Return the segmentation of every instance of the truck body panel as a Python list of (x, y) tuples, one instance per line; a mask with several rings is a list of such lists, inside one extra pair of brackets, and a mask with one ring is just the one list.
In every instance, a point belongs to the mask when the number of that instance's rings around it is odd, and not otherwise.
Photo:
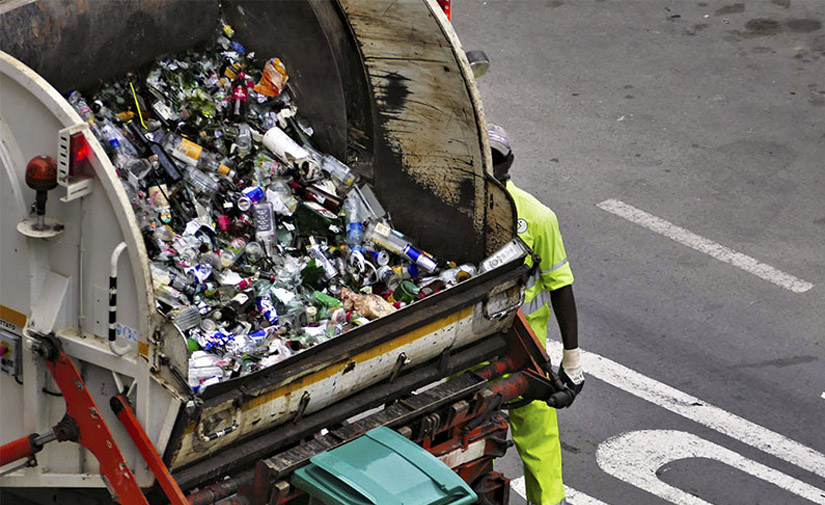
[[(57, 156), (57, 132), (83, 123), (63, 95), (149, 63), (156, 57), (200, 44), (213, 33), (219, 16), (218, 1), (154, 0), (143, 2), (33, 1), (0, 3), (0, 187), (4, 193), (0, 205), (0, 303), (5, 327), (25, 343), (28, 334), (54, 331), (77, 364), (99, 406), (116, 392), (114, 371), (128, 384), (135, 379), (135, 410), (142, 425), (172, 471), (217, 455), (223, 449), (345, 400), (358, 391), (438, 359), (508, 327), (523, 290), (525, 271), (518, 261), (475, 278), (252, 375), (211, 386), (196, 400), (186, 385), (187, 345), (178, 331), (155, 312), (148, 257), (131, 208), (112, 165), (98, 141), (89, 133), (92, 193), (66, 202), (67, 188), (60, 186), (50, 193), (46, 213), (66, 225), (60, 236), (36, 240), (19, 235), (15, 225), (26, 217), (35, 193), (24, 182), (25, 163), (35, 155)], [(296, 87), (299, 110), (314, 127), (319, 148), (349, 161), (364, 181), (371, 183), (399, 229), (416, 238), (422, 247), (440, 257), (477, 263), (515, 236), (515, 209), (507, 193), (491, 176), (484, 117), (470, 69), (456, 36), (435, 2), (366, 0), (316, 1), (301, 2), (226, 1), (220, 13), (237, 30), (239, 40), (265, 58), (279, 55), (285, 62)], [(42, 362), (24, 349), (22, 376), (0, 375), (2, 399), (23, 406), (20, 410), (3, 409), (0, 441), (50, 429), (62, 416), (63, 400), (42, 391), (54, 391)], [(0, 478), (2, 486), (47, 487), (102, 487), (95, 459), (76, 444), (51, 444), (38, 457), (41, 465)], [(133, 351), (119, 358), (106, 343), (109, 256), (120, 241), (127, 244), (125, 257), (120, 259), (117, 320)], [(101, 410), (142, 487), (154, 481), (127, 435), (108, 408)], [(504, 297), (510, 312), (490, 308), (494, 296)]]

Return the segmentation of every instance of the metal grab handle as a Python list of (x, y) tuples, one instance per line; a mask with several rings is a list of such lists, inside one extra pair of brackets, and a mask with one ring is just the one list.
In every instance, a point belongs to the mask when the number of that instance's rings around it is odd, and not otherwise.
[(204, 430), (204, 414), (201, 414), (200, 421), (199, 419), (196, 432), (200, 440), (204, 442), (210, 442), (227, 435), (233, 432), (239, 428), (241, 413), (241, 409), (233, 406), (223, 410), (235, 409), (232, 420), (232, 424), (230, 427), (207, 434)]

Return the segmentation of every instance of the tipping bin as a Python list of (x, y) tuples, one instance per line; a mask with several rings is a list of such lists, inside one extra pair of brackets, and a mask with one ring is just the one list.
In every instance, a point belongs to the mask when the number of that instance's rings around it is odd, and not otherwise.
[(337, 448), (314, 456), (308, 465), (296, 471), (292, 479), (292, 484), (311, 495), (310, 504), (342, 505), (463, 505), (475, 502), (477, 497), (470, 487), (446, 465), (422, 448), (391, 429), (381, 427), (368, 432), (363, 436)]
[[(492, 178), (484, 115), (468, 61), (453, 30), (435, 1), (353, 0), (262, 1), (248, 0), (149, 0), (138, 2), (63, 0), (0, 1), (0, 189), (0, 332), (19, 349), (20, 374), (0, 372), (0, 394), (8, 407), (0, 415), (0, 443), (49, 430), (65, 411), (65, 400), (54, 395), (44, 362), (29, 350), (38, 335), (53, 334), (76, 363), (97, 405), (107, 405), (111, 397), (127, 387), (138, 419), (181, 488), (186, 490), (244, 468), (324, 427), (382, 403), (386, 398), (350, 401), (368, 388), (399, 382), (420, 370), (437, 369), (428, 380), (458, 371), (472, 358), (476, 363), (492, 357), (468, 352), (510, 327), (530, 270), (524, 266), (525, 249), (510, 261), (451, 288), (254, 374), (223, 382), (196, 396), (189, 386), (187, 344), (179, 331), (156, 312), (149, 257), (133, 211), (110, 159), (63, 96), (148, 64), (162, 55), (197, 47), (212, 35), (219, 18), (233, 26), (242, 44), (261, 55), (280, 56), (292, 73), (299, 108), (313, 126), (320, 150), (355, 162), (352, 167), (364, 182), (370, 183), (397, 225), (435, 256), (477, 264), (516, 237), (515, 206), (503, 187)], [(30, 239), (16, 231), (36, 196), (23, 180), (27, 160), (44, 154), (58, 160), (58, 140), (78, 135), (86, 138), (88, 168), (64, 174), (48, 199), (45, 215), (62, 223), (60, 236)], [(79, 444), (51, 444), (38, 455), (38, 465), (0, 476), (0, 487), (33, 489), (104, 488), (97, 462)], [(112, 411), (100, 409), (141, 488), (153, 486), (154, 477)], [(108, 306), (111, 270), (117, 272), (117, 307)], [(116, 347), (107, 340), (110, 313), (120, 331)]]

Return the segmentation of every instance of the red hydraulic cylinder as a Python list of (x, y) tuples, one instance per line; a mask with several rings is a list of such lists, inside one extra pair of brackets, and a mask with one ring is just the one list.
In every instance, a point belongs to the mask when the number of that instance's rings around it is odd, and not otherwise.
[(8, 443), (0, 447), (0, 466), (4, 466), (12, 462), (25, 458), (32, 458), (36, 451), (32, 444), (33, 437), (37, 435), (29, 435)]
[(158, 452), (140, 424), (127, 401), (121, 394), (110, 399), (110, 406), (129, 434), (172, 505), (189, 505), (189, 501), (169, 472)]

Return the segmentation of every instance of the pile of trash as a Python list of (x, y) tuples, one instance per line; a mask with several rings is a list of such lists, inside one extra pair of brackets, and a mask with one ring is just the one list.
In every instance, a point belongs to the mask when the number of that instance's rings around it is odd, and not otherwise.
[(311, 127), (298, 117), (286, 67), (277, 57), (261, 63), (233, 38), (233, 28), (223, 24), (213, 47), (160, 59), (148, 72), (131, 74), (100, 86), (87, 99), (73, 91), (67, 98), (108, 152), (132, 204), (151, 262), (151, 270), (158, 309), (186, 336), (190, 352), (189, 383), (196, 392), (223, 380), (255, 372), (475, 275), (477, 267), (438, 261), (395, 228), (367, 183), (360, 185), (348, 164), (313, 148)]

